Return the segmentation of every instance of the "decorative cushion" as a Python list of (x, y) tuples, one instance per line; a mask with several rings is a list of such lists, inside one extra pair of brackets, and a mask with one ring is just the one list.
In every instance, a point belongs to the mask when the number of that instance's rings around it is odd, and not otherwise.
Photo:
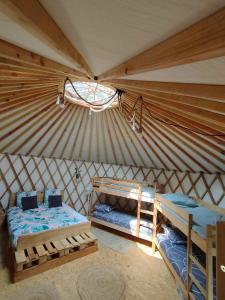
[(58, 189), (45, 189), (44, 201), (44, 205), (45, 203), (48, 208), (49, 206), (48, 200), (50, 195), (59, 195), (57, 196), (61, 195), (61, 191)]
[(22, 204), (22, 198), (25, 197), (37, 196), (37, 191), (29, 191), (25, 192), (17, 192), (16, 197), (17, 201), (16, 202), (17, 207), (21, 208), (22, 209), (23, 209)]
[(27, 197), (22, 197), (21, 201), (23, 210), (26, 210), (38, 208), (37, 197), (38, 196), (31, 196)]
[(62, 205), (62, 196), (60, 195), (49, 195), (48, 199), (49, 207), (49, 208), (54, 207), (61, 207)]
[(95, 206), (95, 210), (101, 212), (108, 213), (112, 211), (113, 209), (110, 205), (104, 204), (98, 204)]
[(188, 207), (198, 207), (199, 205), (188, 196), (180, 193), (174, 193), (170, 194), (164, 194), (163, 197), (168, 200), (169, 200), (173, 203), (181, 206)]

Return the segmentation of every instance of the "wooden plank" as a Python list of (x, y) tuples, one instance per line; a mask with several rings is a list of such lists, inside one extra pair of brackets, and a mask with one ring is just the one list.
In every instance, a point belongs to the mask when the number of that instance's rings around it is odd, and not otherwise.
[(206, 299), (206, 291), (201, 285), (197, 279), (193, 274), (190, 274), (190, 277), (192, 281), (197, 287), (204, 296)]
[(27, 261), (27, 257), (25, 255), (24, 250), (18, 250), (20, 251), (16, 251), (15, 254), (16, 263), (19, 264), (28, 262)]
[(225, 283), (224, 285), (225, 279), (225, 258), (224, 254), (225, 244), (225, 222), (217, 222), (217, 253), (216, 272), (216, 276), (217, 280), (216, 284), (217, 300), (222, 300), (224, 299), (225, 291)]
[(61, 251), (64, 250), (64, 247), (60, 241), (53, 241), (52, 243), (55, 247), (57, 250), (57, 251)]
[(17, 282), (21, 280), (25, 279), (31, 276), (44, 272), (48, 270), (62, 265), (75, 259), (88, 255), (97, 251), (98, 249), (97, 245), (93, 245), (86, 248), (81, 251), (75, 251), (66, 256), (64, 256), (51, 260), (50, 260), (43, 264), (29, 268), (20, 272), (15, 272), (14, 275), (13, 282)]
[(80, 244), (73, 239), (73, 237), (67, 237), (67, 239), (73, 246), (74, 247), (79, 247)]
[(224, 8), (189, 27), (143, 52), (139, 54), (119, 65), (105, 72), (99, 76), (100, 80), (104, 79), (117, 78), (129, 75), (160, 69), (162, 69), (174, 66), (205, 60), (225, 55), (225, 41), (224, 37), (225, 25), (225, 8)]
[(183, 83), (169, 82), (151, 81), (124, 79), (114, 79), (109, 82), (115, 86), (127, 87), (131, 87), (139, 89), (141, 91), (148, 91), (161, 92), (165, 94), (165, 95), (170, 94), (187, 96), (196, 97), (202, 99), (220, 100), (224, 103), (225, 85), (221, 85), (190, 83)]
[(206, 275), (206, 270), (199, 262), (193, 255), (190, 255), (190, 257), (193, 262), (201, 272), (205, 275)]
[(27, 63), (51, 70), (54, 70), (63, 73), (70, 74), (76, 77), (86, 78), (85, 77), (81, 72), (63, 65), (34, 53), (9, 43), (5, 41), (0, 39), (0, 57), (9, 58), (18, 61), (26, 62)]
[(47, 255), (48, 253), (43, 246), (44, 245), (37, 245), (39, 246), (35, 246), (37, 252), (39, 257), (41, 257)]
[(38, 255), (35, 253), (34, 254), (34, 250), (33, 247), (29, 247), (31, 248), (27, 248), (28, 258), (29, 256), (30, 261), (37, 260), (38, 259)]
[(50, 242), (45, 242), (45, 245), (50, 255), (51, 254), (55, 254), (57, 251), (55, 248), (54, 249)]

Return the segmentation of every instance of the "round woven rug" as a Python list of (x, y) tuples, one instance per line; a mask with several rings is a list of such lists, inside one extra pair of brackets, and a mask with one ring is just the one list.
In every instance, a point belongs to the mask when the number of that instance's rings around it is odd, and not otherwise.
[(15, 294), (15, 295), (10, 298), (10, 300), (56, 300), (61, 300), (61, 298), (55, 286), (54, 286), (50, 284), (35, 284), (29, 287), (27, 287), (19, 288)]
[(77, 287), (79, 295), (82, 300), (122, 300), (125, 298), (126, 288), (126, 283), (124, 278), (121, 273), (114, 269), (110, 267), (100, 265), (96, 265), (87, 269), (82, 273), (80, 275), (77, 282)]

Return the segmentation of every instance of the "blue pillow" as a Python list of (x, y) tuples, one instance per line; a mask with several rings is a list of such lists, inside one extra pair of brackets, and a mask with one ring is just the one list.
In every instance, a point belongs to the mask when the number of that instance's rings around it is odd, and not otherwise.
[(172, 194), (164, 194), (163, 197), (168, 200), (169, 200), (173, 203), (181, 206), (188, 207), (198, 207), (199, 205), (195, 202), (188, 196), (180, 193), (174, 193)]
[(57, 196), (55, 195), (60, 196), (61, 194), (61, 190), (57, 189), (45, 189), (44, 202), (45, 206), (46, 204), (48, 208), (49, 207), (49, 203), (48, 199), (49, 201), (49, 197), (50, 195), (54, 196), (52, 195)]
[(28, 191), (24, 192), (17, 192), (16, 197), (17, 201), (16, 202), (17, 207), (18, 207), (22, 209), (23, 209), (22, 202), (22, 198), (29, 197), (37, 196), (37, 191)]
[(96, 205), (95, 206), (95, 210), (101, 212), (108, 213), (112, 211), (113, 209), (110, 205), (104, 204), (98, 204)]
[(221, 215), (205, 207), (196, 207), (192, 212), (193, 217), (193, 221), (197, 224), (201, 226), (205, 227), (208, 225), (217, 225), (215, 224), (219, 221), (223, 221), (224, 216)]

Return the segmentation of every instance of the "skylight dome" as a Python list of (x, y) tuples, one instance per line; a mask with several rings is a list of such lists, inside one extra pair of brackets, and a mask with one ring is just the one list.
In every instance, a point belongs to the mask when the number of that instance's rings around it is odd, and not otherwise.
[(82, 106), (87, 106), (98, 111), (101, 110), (117, 105), (118, 100), (117, 91), (114, 89), (110, 87), (100, 84), (96, 82), (85, 82), (77, 81), (75, 82), (68, 82), (65, 87), (66, 94), (65, 94), (69, 99), (71, 101), (77, 104), (84, 105)]

